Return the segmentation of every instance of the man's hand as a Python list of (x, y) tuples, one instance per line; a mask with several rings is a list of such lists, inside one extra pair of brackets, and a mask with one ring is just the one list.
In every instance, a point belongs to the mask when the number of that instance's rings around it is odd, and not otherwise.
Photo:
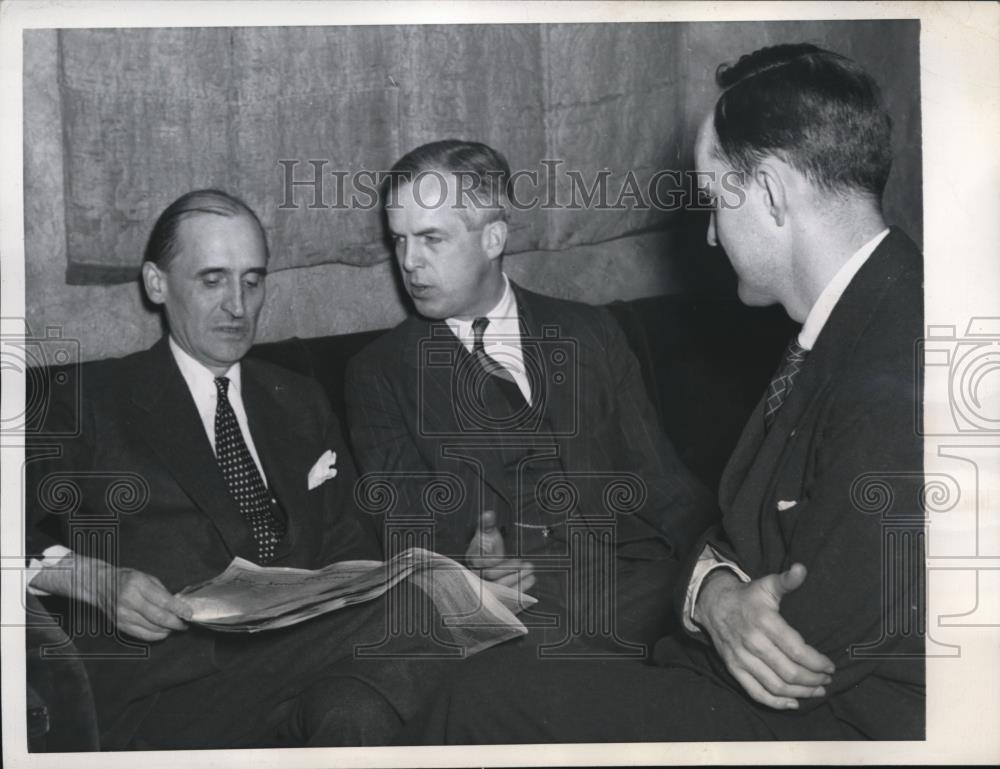
[(513, 558), (505, 558), (505, 548), (502, 535), (496, 524), (496, 513), (491, 510), (485, 510), (481, 516), (480, 523), (466, 551), (466, 559), (471, 568), (480, 570), (481, 578), (526, 592), (534, 585), (536, 580), (531, 563)]
[(164, 639), (173, 631), (185, 630), (191, 615), (191, 608), (182, 598), (172, 595), (156, 577), (134, 569), (118, 568), (98, 559), (71, 553), (55, 564), (41, 570), (31, 584), (51, 594), (82, 600), (97, 607), (114, 620), (120, 630), (143, 641), (156, 641)]
[(788, 571), (744, 583), (727, 569), (718, 569), (709, 574), (701, 588), (694, 611), (694, 620), (707, 631), (729, 671), (755, 701), (776, 709), (797, 709), (799, 704), (796, 698), (822, 697), (835, 669), (831, 660), (807, 644), (799, 633), (780, 616), (779, 607), (782, 597), (802, 585), (806, 577), (806, 567), (795, 563)]

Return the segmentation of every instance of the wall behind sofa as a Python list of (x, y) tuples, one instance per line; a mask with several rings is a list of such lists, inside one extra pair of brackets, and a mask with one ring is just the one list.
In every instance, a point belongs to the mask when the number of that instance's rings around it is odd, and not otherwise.
[[(24, 34), (25, 259), (27, 323), (33, 335), (44, 334), (47, 327), (59, 327), (64, 336), (79, 340), (83, 360), (121, 355), (149, 346), (160, 334), (159, 316), (145, 308), (138, 285), (66, 285), (66, 194), (57, 37), (55, 30), (35, 30)], [(679, 169), (689, 168), (691, 144), (696, 124), (717, 95), (712, 79), (715, 65), (761, 46), (783, 41), (809, 40), (852, 56), (876, 75), (884, 90), (895, 124), (897, 160), (885, 201), (888, 218), (908, 230), (920, 242), (922, 224), (918, 47), (917, 22), (868, 22), (699, 23), (685, 25), (679, 39), (687, 54), (678, 58), (681, 70), (669, 75), (682, 83), (682, 113), (670, 128), (682, 132), (681, 150), (675, 160)], [(559, 251), (534, 251), (507, 256), (506, 271), (523, 285), (547, 293), (594, 303), (695, 290), (729, 291), (732, 280), (723, 256), (704, 247), (704, 216), (694, 214), (673, 219), (670, 228)], [(391, 260), (364, 267), (327, 264), (278, 271), (268, 278), (269, 299), (261, 320), (261, 341), (346, 333), (390, 326), (403, 319), (408, 309), (399, 291)], [(629, 117), (638, 127), (647, 116), (637, 113)]]

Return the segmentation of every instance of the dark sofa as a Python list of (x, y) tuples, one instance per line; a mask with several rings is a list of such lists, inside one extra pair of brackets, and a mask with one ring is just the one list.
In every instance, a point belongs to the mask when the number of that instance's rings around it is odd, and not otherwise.
[[(784, 347), (795, 327), (780, 308), (749, 309), (732, 297), (676, 295), (613, 303), (608, 307), (620, 323), (640, 364), (644, 381), (663, 428), (689, 468), (714, 491), (728, 457), (751, 410), (763, 392)], [(58, 662), (43, 657), (43, 647), (59, 643), (59, 630), (50, 626), (32, 598), (28, 636), (29, 748), (34, 751), (96, 750), (96, 731), (87, 680), (80, 663), (61, 655)], [(345, 425), (344, 373), (348, 360), (384, 330), (257, 344), (250, 354), (315, 378), (324, 388), (333, 407)], [(29, 370), (27, 378), (30, 431), (32, 422), (41, 423), (47, 393), (56, 387), (76, 386), (86, 375), (86, 363), (81, 367), (52, 367)]]
[[(781, 308), (754, 309), (745, 307), (734, 297), (676, 295), (615, 302), (608, 306), (621, 325), (641, 367), (646, 387), (664, 429), (690, 468), (714, 490), (725, 463), (752, 408), (760, 398), (795, 327)], [(249, 354), (315, 378), (322, 384), (336, 413), (345, 424), (344, 372), (347, 361), (384, 330), (306, 339), (294, 339), (256, 345)]]

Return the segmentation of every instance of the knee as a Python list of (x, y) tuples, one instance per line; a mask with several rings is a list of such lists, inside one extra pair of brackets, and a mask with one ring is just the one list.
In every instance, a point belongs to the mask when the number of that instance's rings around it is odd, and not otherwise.
[(301, 696), (300, 710), (301, 724), (305, 745), (313, 747), (371, 746), (389, 744), (402, 726), (402, 719), (385, 697), (366, 683), (353, 678), (335, 678), (316, 684)]

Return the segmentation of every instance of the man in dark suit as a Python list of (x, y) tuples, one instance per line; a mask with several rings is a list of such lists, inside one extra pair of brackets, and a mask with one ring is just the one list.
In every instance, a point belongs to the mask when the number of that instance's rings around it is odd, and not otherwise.
[(384, 743), (415, 708), (422, 676), (433, 677), (430, 667), (407, 663), (352, 660), (355, 645), (381, 643), (384, 633), (382, 601), (346, 609), (285, 629), (250, 635), (213, 633), (188, 624), (190, 609), (176, 591), (220, 574), (235, 556), (270, 566), (317, 568), (335, 561), (379, 558), (378, 550), (359, 524), (352, 499), (354, 472), (336, 420), (317, 383), (274, 366), (244, 357), (254, 340), (264, 296), (268, 251), (261, 223), (247, 205), (225, 193), (207, 189), (182, 196), (162, 213), (151, 234), (141, 274), (148, 299), (163, 308), (169, 333), (147, 351), (83, 366), (80, 402), (53, 404), (46, 433), (57, 436), (78, 417), (80, 429), (28, 464), (29, 515), (41, 520), (31, 533), (28, 552), (38, 554), (30, 590), (72, 600), (66, 630), (87, 665), (97, 709), (102, 748), (187, 748), (290, 744)]
[(347, 395), (352, 444), (365, 488), (387, 481), (395, 490), (369, 506), (388, 551), (415, 539), (438, 551), (466, 558), (488, 578), (534, 589), (536, 639), (547, 624), (548, 653), (599, 646), (612, 655), (643, 656), (642, 642), (653, 642), (670, 618), (668, 595), (678, 563), (709, 520), (710, 499), (682, 465), (660, 429), (622, 330), (606, 310), (535, 294), (511, 282), (500, 267), (507, 237), (510, 169), (501, 154), (481, 143), (446, 139), (416, 148), (394, 164), (385, 191), (385, 211), (403, 283), (418, 312), (362, 351), (348, 366)]
[(720, 484), (721, 525), (709, 530), (694, 550), (678, 598), (685, 630), (658, 643), (655, 669), (586, 664), (532, 671), (531, 678), (479, 668), (453, 689), (429, 720), (427, 741), (482, 742), (793, 739), (920, 739), (924, 735), (922, 446), (913, 421), (922, 401), (913, 363), (915, 344), (922, 334), (922, 259), (912, 240), (883, 221), (880, 200), (891, 166), (891, 124), (874, 81), (852, 61), (810, 45), (782, 45), (757, 51), (717, 74), (723, 92), (699, 130), (695, 159), (714, 205), (707, 241), (725, 248), (739, 280), (739, 296), (749, 305), (780, 303), (802, 327), (740, 439)]

